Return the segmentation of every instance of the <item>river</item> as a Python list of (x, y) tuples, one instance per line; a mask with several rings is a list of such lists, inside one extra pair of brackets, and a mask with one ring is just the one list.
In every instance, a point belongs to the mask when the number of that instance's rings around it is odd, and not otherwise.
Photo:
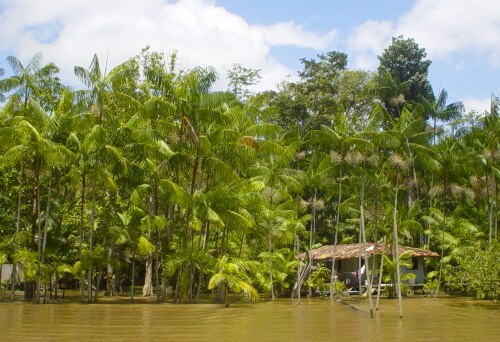
[(415, 341), (498, 341), (500, 334), (500, 304), (463, 298), (408, 298), (403, 301), (404, 317), (399, 320), (396, 300), (382, 300), (380, 311), (372, 320), (368, 314), (366, 301), (360, 302), (354, 298), (340, 303), (316, 299), (302, 299), (300, 304), (287, 300), (249, 304), (235, 304), (228, 308), (214, 304), (118, 304), (102, 303), (90, 305), (72, 303), (35, 305), (28, 303), (0, 303), (0, 341), (198, 341)]

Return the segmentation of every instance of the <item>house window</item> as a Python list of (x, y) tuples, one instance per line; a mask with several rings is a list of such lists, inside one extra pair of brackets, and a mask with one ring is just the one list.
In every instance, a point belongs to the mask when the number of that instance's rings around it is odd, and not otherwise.
[(412, 266), (407, 267), (407, 270), (418, 270), (418, 257), (413, 257), (411, 258), (412, 264)]

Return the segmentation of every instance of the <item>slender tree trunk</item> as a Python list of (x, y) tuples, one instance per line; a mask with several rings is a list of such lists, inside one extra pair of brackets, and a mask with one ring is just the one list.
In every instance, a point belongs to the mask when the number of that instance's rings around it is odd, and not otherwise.
[(161, 302), (162, 298), (162, 293), (160, 285), (159, 271), (160, 265), (158, 252), (155, 252), (154, 268), (155, 274), (155, 284), (156, 298), (156, 302), (159, 303)]
[[(45, 281), (44, 283), (44, 289), (43, 300), (43, 304), (47, 303), (46, 302), (47, 287), (50, 286), (50, 281), (48, 285)], [(51, 293), (51, 290), (50, 291)]]
[[(315, 187), (314, 191), (314, 195), (312, 203), (312, 219), (310, 232), (309, 243), (309, 253), (311, 253), (313, 245), (314, 245), (314, 236), (316, 228), (316, 206), (315, 208), (316, 202), (316, 198), (317, 190)], [(309, 285), (308, 289), (309, 293), (309, 296), (312, 297), (312, 291), (311, 282), (312, 272), (309, 272)], [(311, 259), (310, 258), (311, 266), (313, 266), (313, 260)]]
[(42, 255), (42, 263), (44, 263), (45, 259), (45, 253), (47, 238), (48, 229), (50, 216), (51, 193), (52, 183), (52, 173), (49, 177), (48, 197), (47, 198), (46, 212), (44, 226), (43, 238)]
[(365, 264), (365, 268), (366, 276), (368, 284), (368, 294), (370, 313), (371, 318), (373, 318), (373, 314), (372, 289), (372, 283), (370, 277), (369, 259), (368, 254), (366, 248), (366, 234), (364, 214), (364, 199), (365, 185), (365, 181), (363, 178), (361, 195), (360, 216), (360, 229), (362, 233), (362, 239), (364, 254)]
[(271, 292), (271, 298), (273, 302), (275, 299), (274, 287), (273, 280), (273, 271), (272, 252), (272, 238), (270, 233), (269, 235), (268, 239), (268, 243), (269, 263), (270, 280)]
[(106, 282), (106, 295), (109, 296), (114, 296), (113, 274), (114, 273), (113, 266), (111, 262), (113, 255), (113, 247), (110, 245), (108, 248), (108, 261), (107, 265)]
[(225, 293), (225, 307), (227, 308), (229, 307), (228, 296), (229, 289), (226, 283), (224, 287)]
[(190, 303), (193, 303), (193, 294), (194, 282), (195, 278), (196, 270), (194, 266), (192, 266), (190, 270), (190, 282), (189, 286), (188, 295)]
[(92, 188), (92, 195), (91, 212), (91, 216), (89, 232), (89, 262), (87, 278), (88, 286), (88, 298), (87, 296), (88, 303), (92, 303), (92, 282), (93, 264), (92, 260), (93, 256), (93, 235), (95, 219), (95, 188)]
[[(411, 164), (413, 177), (414, 179), (415, 187), (416, 199), (419, 200), (419, 189), (418, 180), (415, 167), (414, 161), (413, 154), (410, 148), (409, 142), (407, 136), (405, 139)], [(410, 205), (413, 203), (409, 203)]]
[(102, 280), (103, 270), (101, 266), (98, 273), (98, 275), (96, 283), (96, 290), (94, 295), (94, 299), (96, 303), (98, 300), (100, 288), (101, 280)]
[[(18, 236), (20, 228), (21, 213), (22, 193), (22, 187), (23, 163), (22, 160), (20, 164), (19, 181), (18, 200), (17, 204), (16, 223), (16, 239), (15, 237), (16, 245), (16, 249), (18, 246), (18, 242), (19, 236)], [(14, 301), (17, 281), (17, 264), (16, 260), (13, 260), (12, 278), (11, 287), (11, 301)]]
[(180, 300), (179, 292), (181, 279), (183, 271), (183, 266), (181, 266), (177, 272), (177, 275), (175, 289), (174, 301), (177, 302), (181, 301)]
[[(156, 302), (159, 303), (162, 301), (163, 293), (160, 288), (160, 284), (159, 269), (161, 265), (159, 261), (162, 260), (161, 235), (155, 223), (156, 240), (155, 261), (155, 280), (156, 298)], [(158, 188), (157, 175), (155, 174), (153, 178), (153, 196), (152, 200), (153, 208), (153, 214), (156, 218), (158, 215)]]
[[(40, 252), (40, 243), (39, 248), (40, 262), (42, 265), (45, 261), (45, 252), (47, 236), (50, 214), (51, 189), (52, 183), (52, 174), (49, 177), (49, 182), (47, 202), (45, 217), (44, 227), (43, 234), (43, 240)], [(38, 287), (38, 303), (40, 300), (41, 282), (41, 278), (39, 278)], [(46, 292), (47, 284), (44, 284), (45, 286), (43, 301), (45, 305), (46, 296)], [(40, 271), (40, 263), (39, 266), (39, 273)], [(39, 235), (39, 242), (40, 240), (40, 233)], [(41, 274), (38, 275), (41, 277)], [(40, 232), (40, 227), (39, 230)]]
[(499, 193), (498, 188), (498, 184), (496, 180), (497, 179), (493, 177), (494, 182), (495, 194), (495, 204), (494, 217), (495, 215), (494, 222), (494, 238), (496, 239), (498, 238), (497, 234), (498, 230), (498, 211), (499, 213), (498, 206), (498, 195)]
[(59, 275), (57, 271), (55, 273), (55, 280), (54, 297), (54, 298), (57, 303), (58, 295), (58, 289)]
[(362, 271), (361, 273), (362, 265), (362, 258), (364, 254), (363, 248), (364, 246), (362, 242), (362, 236), (361, 221), (360, 224), (358, 238), (359, 251), (358, 262), (358, 270), (357, 274), (358, 278), (358, 298), (361, 299), (362, 295)]
[[(82, 174), (81, 202), (80, 211), (79, 234), (79, 248), (80, 262), (83, 262), (83, 245), (84, 239), (83, 235), (84, 223), (84, 215), (85, 197), (86, 183), (86, 179), (85, 174)], [(82, 302), (86, 301), (85, 300), (84, 289), (84, 273), (83, 268), (80, 274), (80, 293)]]
[(152, 255), (148, 255), (146, 259), (146, 265), (145, 263), (146, 268), (145, 275), (144, 284), (142, 294), (143, 292), (143, 296), (152, 296), (153, 294), (152, 278), (153, 270), (153, 259)]
[(377, 288), (376, 310), (377, 311), (379, 311), (380, 296), (381, 292), (381, 287), (383, 275), (383, 270), (385, 253), (386, 243), (386, 238), (384, 235), (383, 242), (383, 246), (382, 251), (380, 268), (379, 273), (379, 280)]
[[(146, 258), (145, 269), (146, 269), (143, 290), (142, 289), (143, 296), (153, 296), (153, 254), (148, 254)], [(152, 215), (156, 215), (156, 181), (153, 179), (155, 178), (153, 175), (152, 189), (152, 193), (150, 197), (150, 212)], [(148, 231), (148, 238), (151, 242), (153, 236), (150, 228)], [(156, 225), (155, 228), (156, 230)]]
[(396, 287), (398, 300), (399, 314), (401, 319), (403, 317), (403, 313), (401, 293), (401, 284), (400, 275), (399, 256), (398, 235), (397, 222), (397, 218), (398, 196), (398, 190), (399, 186), (398, 181), (398, 175), (396, 175), (396, 180), (395, 197), (394, 201), (393, 222), (393, 233), (394, 255), (396, 267)]
[(440, 263), (438, 281), (436, 292), (434, 295), (435, 299), (437, 297), (439, 293), (442, 276), (443, 261), (444, 253), (445, 230), (447, 215), (447, 204), (448, 200), (447, 191), (448, 183), (446, 174), (445, 173), (444, 182), (444, 195), (443, 216), (442, 229), (441, 244), (441, 248)]
[[(300, 280), (301, 272), (301, 261), (302, 260), (298, 259), (297, 276), (297, 282), (296, 280), (297, 288), (297, 294), (298, 302), (300, 305), (301, 297), (301, 278)], [(300, 253), (300, 245), (299, 236), (300, 235), (296, 234), (295, 235), (296, 255), (298, 256)], [(292, 299), (293, 297), (293, 291), (292, 293)]]
[(130, 298), (130, 302), (133, 303), (134, 303), (134, 299), (135, 281), (135, 252), (134, 250), (132, 257), (132, 274), (131, 281)]
[(334, 243), (333, 253), (332, 258), (331, 275), (330, 284), (330, 299), (332, 302), (334, 298), (333, 289), (336, 273), (335, 265), (336, 257), (336, 252), (338, 240), (338, 235), (340, 216), (340, 208), (342, 197), (342, 179), (343, 175), (341, 171), (339, 180), (338, 197), (337, 204), (337, 208), (335, 224)]
[[(209, 231), (210, 224), (207, 220), (204, 225), (205, 227), (204, 231), (203, 229), (202, 244), (202, 250), (205, 251), (206, 249), (207, 242)], [(199, 302), (199, 298), (201, 290), (201, 286), (203, 282), (204, 276), (203, 272), (201, 270), (199, 273), (198, 285), (196, 293), (196, 302)], [(240, 255), (241, 253), (241, 247), (240, 249)]]
[[(37, 161), (37, 169), (36, 173), (37, 183), (36, 198), (37, 204), (36, 208), (37, 212), (36, 216), (37, 226), (37, 233), (38, 237), (37, 241), (38, 249), (38, 261), (41, 261), (42, 238), (41, 221), (41, 212), (40, 189), (41, 186), (40, 181), (40, 168), (39, 161)], [(39, 262), (38, 267), (38, 273), (37, 277), (38, 277), (36, 293), (35, 300), (37, 304), (40, 304), (41, 296), (41, 265)]]
[(486, 184), (487, 196), (488, 206), (487, 204), (488, 210), (488, 241), (490, 245), (492, 241), (493, 229), (493, 204), (492, 197), (490, 189), (490, 183), (488, 171), (485, 172), (486, 176)]

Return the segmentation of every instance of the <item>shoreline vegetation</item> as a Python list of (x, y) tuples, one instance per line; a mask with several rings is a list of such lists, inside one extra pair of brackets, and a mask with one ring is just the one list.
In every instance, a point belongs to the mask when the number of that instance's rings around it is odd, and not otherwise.
[[(44, 303), (44, 288), (63, 287), (83, 303), (106, 302), (133, 287), (141, 290), (127, 292), (127, 302), (165, 302), (167, 287), (172, 302), (197, 303), (208, 293), (226, 306), (238, 295), (257, 302), (260, 293), (272, 300), (291, 296), (295, 283), (303, 284), (297, 300), (318, 288), (330, 291), (334, 300), (336, 266), (335, 251), (329, 268), (319, 264), (308, 265), (296, 256), (324, 245), (377, 242), (397, 247), (367, 267), (370, 277), (382, 269), (385, 282), (394, 284), (396, 297), (406, 290), (399, 269), (411, 266), (411, 258), (398, 254), (398, 244), (436, 251), (441, 257), (426, 261), (426, 293), (462, 295), (497, 301), (500, 297), (500, 245), (498, 241), (500, 162), (500, 99), (492, 94), (490, 112), (465, 112), (462, 102), (448, 103), (446, 90), (435, 91), (426, 77), (430, 63), (425, 52), (412, 38), (396, 37), (379, 57), (380, 65), (375, 72), (347, 68), (348, 55), (335, 51), (318, 55), (317, 59), (303, 59), (297, 82), (284, 80), (277, 89), (253, 93), (249, 89), (260, 81), (259, 71), (235, 63), (227, 72), (228, 91), (211, 90), (220, 75), (212, 68), (178, 69), (176, 52), (169, 56), (144, 48), (140, 53), (109, 71), (95, 55), (88, 68), (77, 66), (73, 69), (85, 89), (75, 90), (60, 81), (56, 64), (43, 64), (39, 53), (26, 63), (10, 55), (7, 60), (12, 70), (0, 70), (0, 260), (3, 300), (15, 300), (22, 288), (25, 301)], [(304, 267), (310, 267), (308, 278), (300, 279)]]

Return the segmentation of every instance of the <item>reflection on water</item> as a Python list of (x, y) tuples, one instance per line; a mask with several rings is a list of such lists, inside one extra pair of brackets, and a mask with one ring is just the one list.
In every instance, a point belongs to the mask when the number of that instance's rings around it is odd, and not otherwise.
[(25, 303), (0, 303), (0, 341), (147, 341), (151, 340), (174, 341), (365, 341), (394, 341), (401, 340), (424, 341), (461, 341), (496, 340), (500, 334), (500, 305), (490, 302), (458, 298), (452, 299), (411, 298), (404, 300), (404, 320), (398, 318), (397, 303), (393, 300), (382, 300), (380, 313), (372, 320), (367, 312), (368, 304), (354, 299), (348, 300), (346, 305), (319, 299), (303, 300), (300, 305), (289, 300), (252, 304), (237, 304), (225, 309), (222, 305), (204, 304), (195, 305), (153, 304), (136, 304), (132, 305), (104, 304), (85, 305), (79, 304), (56, 304), (36, 305)]

